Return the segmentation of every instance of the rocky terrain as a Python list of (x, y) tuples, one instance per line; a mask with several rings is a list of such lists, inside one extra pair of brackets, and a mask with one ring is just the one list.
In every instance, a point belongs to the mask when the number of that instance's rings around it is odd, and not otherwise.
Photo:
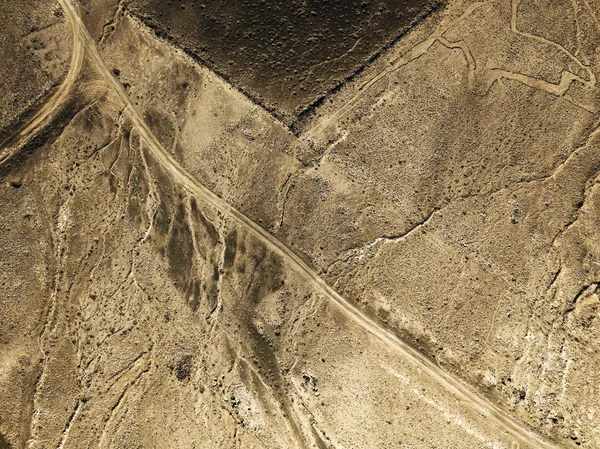
[(3, 101), (0, 112), (0, 303), (0, 448), (21, 448), (545, 448), (600, 448), (600, 249), (597, 226), (600, 221), (600, 97), (596, 77), (600, 70), (600, 2), (593, 0), (544, 2), (536, 0), (327, 2), (173, 2), (97, 0), (17, 1), (2, 5)]

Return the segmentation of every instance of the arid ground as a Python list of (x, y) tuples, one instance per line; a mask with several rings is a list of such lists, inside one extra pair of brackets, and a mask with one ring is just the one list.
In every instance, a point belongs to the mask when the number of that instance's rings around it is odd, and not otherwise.
[(13, 0), (0, 3), (0, 418), (0, 449), (139, 448), (493, 449), (600, 448), (600, 86), (600, 0), (177, 0)]

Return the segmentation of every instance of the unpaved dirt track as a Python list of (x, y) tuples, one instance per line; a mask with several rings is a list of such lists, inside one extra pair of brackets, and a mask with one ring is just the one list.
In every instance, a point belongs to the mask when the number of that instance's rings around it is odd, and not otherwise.
[(464, 382), (452, 376), (421, 352), (379, 324), (358, 308), (350, 303), (332, 288), (292, 251), (276, 238), (250, 219), (202, 185), (182, 168), (161, 145), (143, 120), (132, 106), (122, 86), (104, 63), (93, 41), (74, 6), (69, 0), (60, 0), (74, 30), (74, 34), (80, 42), (77, 47), (84, 47), (88, 52), (93, 66), (115, 91), (125, 104), (132, 121), (146, 142), (150, 152), (176, 180), (192, 193), (205, 201), (255, 234), (258, 238), (286, 260), (289, 265), (303, 273), (319, 292), (331, 300), (349, 317), (369, 333), (397, 351), (417, 366), (435, 383), (440, 385), (457, 397), (462, 405), (488, 418), (491, 425), (501, 429), (513, 437), (515, 442), (531, 447), (548, 448), (559, 448), (556, 444), (547, 441), (510, 416), (509, 414), (480, 395)]
[(62, 84), (52, 93), (50, 98), (38, 109), (30, 120), (19, 129), (0, 144), (0, 166), (5, 165), (19, 150), (23, 145), (53, 120), (70, 93), (81, 71), (84, 53), (84, 47), (83, 42), (78, 36), (75, 26), (72, 31), (73, 37), (73, 45), (70, 65), (69, 70)]

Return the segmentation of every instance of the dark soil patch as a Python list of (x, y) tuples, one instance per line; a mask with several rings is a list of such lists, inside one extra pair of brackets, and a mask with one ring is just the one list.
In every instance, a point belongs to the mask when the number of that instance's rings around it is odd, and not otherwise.
[(387, 44), (395, 39), (438, 4), (433, 0), (386, 0), (372, 1), (350, 0), (201, 0), (197, 1), (131, 0), (128, 7), (137, 16), (153, 27), (158, 35), (168, 38), (208, 65), (258, 102), (288, 118), (300, 114), (357, 71)]

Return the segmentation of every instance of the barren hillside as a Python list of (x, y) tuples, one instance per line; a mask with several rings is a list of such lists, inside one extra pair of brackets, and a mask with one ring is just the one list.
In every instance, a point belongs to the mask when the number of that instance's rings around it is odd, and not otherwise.
[(345, 449), (600, 448), (600, 132), (599, 127), (600, 7), (599, 0), (369, 1), (291, 1), (15, 0), (1, 6), (0, 211), (0, 449), (137, 448), (290, 448)]

